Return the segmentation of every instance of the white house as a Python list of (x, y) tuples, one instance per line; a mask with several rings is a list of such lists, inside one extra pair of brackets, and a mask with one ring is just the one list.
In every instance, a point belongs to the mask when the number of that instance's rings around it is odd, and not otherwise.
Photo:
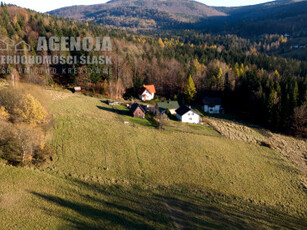
[(154, 85), (143, 85), (143, 89), (142, 87), (141, 91), (139, 95), (139, 98), (143, 101), (148, 101), (153, 100), (156, 92), (155, 87)]
[(184, 105), (185, 106), (182, 106), (176, 110), (176, 115), (177, 119), (184, 123), (199, 124), (201, 120), (201, 118), (199, 114), (195, 111), (189, 107)]
[(204, 107), (204, 112), (212, 114), (219, 114), (223, 111), (222, 102), (221, 98), (214, 98), (206, 97), (203, 99)]

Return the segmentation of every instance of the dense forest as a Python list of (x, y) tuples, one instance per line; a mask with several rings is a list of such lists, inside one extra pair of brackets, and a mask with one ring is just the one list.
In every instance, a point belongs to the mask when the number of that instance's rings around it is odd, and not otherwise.
[[(31, 45), (32, 50), (23, 55), (56, 55), (60, 54), (80, 56), (85, 54), (90, 55), (97, 55), (96, 51), (87, 52), (83, 51), (77, 52), (62, 51), (46, 53), (36, 51), (38, 37), (42, 36), (49, 37), (53, 36), (60, 37), (95, 37), (110, 36), (113, 44), (112, 59), (113, 64), (108, 66), (96, 64), (84, 66), (80, 63), (72, 66), (65, 65), (45, 66), (1, 65), (0, 78), (13, 79), (44, 85), (52, 85), (56, 84), (68, 87), (78, 85), (93, 93), (97, 93), (116, 98), (135, 96), (142, 84), (154, 84), (161, 99), (176, 99), (183, 103), (200, 104), (204, 96), (219, 96), (223, 98), (223, 102), (226, 112), (238, 114), (245, 118), (274, 130), (296, 135), (307, 136), (307, 62), (279, 57), (269, 56), (266, 52), (282, 46), (287, 43), (287, 39), (281, 35), (267, 35), (256, 41), (241, 38), (236, 35), (213, 35), (183, 31), (175, 33), (161, 32), (157, 35), (139, 34), (118, 29), (107, 28), (93, 23), (83, 23), (39, 13), (13, 6), (8, 6), (1, 4), (0, 13), (1, 39), (8, 37), (16, 42), (22, 40)], [(58, 70), (65, 68), (76, 68), (78, 72), (50, 74), (46, 71), (38, 72), (26, 72), (18, 73), (20, 68), (24, 69), (34, 67), (46, 69), (52, 67)], [(197, 94), (191, 98), (185, 94), (185, 88), (190, 75), (195, 85)], [(100, 72), (80, 71), (85, 69), (104, 69)], [(5, 51), (0, 51), (1, 56)]]

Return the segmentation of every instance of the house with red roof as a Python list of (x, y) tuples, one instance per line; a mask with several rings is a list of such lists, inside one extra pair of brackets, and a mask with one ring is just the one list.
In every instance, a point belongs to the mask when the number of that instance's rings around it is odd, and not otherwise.
[(142, 101), (148, 101), (153, 100), (156, 92), (155, 86), (153, 85), (143, 85), (143, 86), (140, 92), (139, 97)]

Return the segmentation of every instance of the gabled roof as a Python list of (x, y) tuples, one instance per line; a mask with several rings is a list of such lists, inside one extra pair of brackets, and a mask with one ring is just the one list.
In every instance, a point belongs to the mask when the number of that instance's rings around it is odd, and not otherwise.
[(176, 113), (181, 116), (182, 116), (190, 111), (192, 111), (194, 113), (199, 115), (199, 113), (189, 107), (185, 105), (182, 106), (176, 110)]
[(133, 114), (137, 108), (140, 108), (145, 114), (145, 111), (140, 104), (136, 103), (132, 104), (130, 110)]
[(180, 107), (178, 101), (170, 101), (168, 102), (159, 102), (158, 105), (159, 108), (167, 110), (168, 109), (178, 109)]
[(203, 103), (204, 105), (208, 105), (208, 106), (212, 107), (216, 105), (222, 105), (222, 99), (218, 97), (204, 97), (203, 99)]
[(156, 93), (156, 90), (154, 85), (143, 85), (142, 92), (142, 93), (146, 90), (150, 92), (152, 95), (152, 93)]

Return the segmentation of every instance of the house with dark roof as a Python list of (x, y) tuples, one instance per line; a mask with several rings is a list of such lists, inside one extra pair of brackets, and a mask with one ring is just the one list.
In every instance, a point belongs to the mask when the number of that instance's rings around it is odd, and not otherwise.
[(178, 101), (170, 101), (166, 102), (161, 102), (157, 103), (160, 111), (161, 113), (165, 113), (168, 109), (172, 115), (175, 115), (176, 114), (176, 110), (180, 107)]
[(143, 101), (148, 101), (153, 100), (156, 92), (155, 86), (153, 85), (143, 85), (142, 89), (140, 91), (139, 98)]
[(136, 103), (135, 103), (131, 105), (130, 110), (131, 113), (133, 117), (141, 118), (145, 118), (145, 113), (146, 113), (142, 106), (140, 104)]
[(201, 121), (201, 117), (199, 113), (187, 106), (184, 105), (182, 106), (176, 110), (176, 115), (177, 119), (184, 123), (199, 124)]
[(204, 112), (212, 114), (219, 114), (223, 111), (222, 104), (222, 99), (218, 97), (205, 97), (204, 99), (203, 97), (204, 111)]

